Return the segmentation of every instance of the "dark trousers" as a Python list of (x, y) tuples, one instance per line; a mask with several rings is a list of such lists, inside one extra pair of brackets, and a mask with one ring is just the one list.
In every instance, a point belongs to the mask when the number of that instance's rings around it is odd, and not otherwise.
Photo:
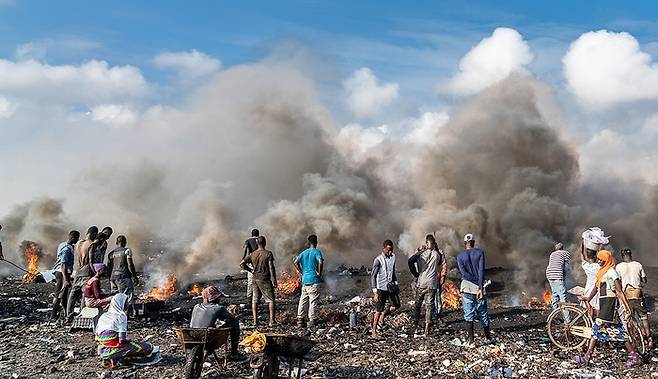
[(82, 300), (83, 288), (85, 284), (90, 278), (88, 277), (76, 277), (73, 282), (70, 288), (69, 293), (66, 310), (67, 317), (70, 317), (73, 313), (76, 303)]
[(432, 317), (434, 310), (434, 306), (436, 294), (436, 289), (430, 288), (424, 288), (420, 287), (416, 289), (416, 294), (414, 306), (414, 313), (415, 321), (418, 322), (420, 321), (421, 311), (424, 303), (425, 306), (425, 322), (430, 325)]

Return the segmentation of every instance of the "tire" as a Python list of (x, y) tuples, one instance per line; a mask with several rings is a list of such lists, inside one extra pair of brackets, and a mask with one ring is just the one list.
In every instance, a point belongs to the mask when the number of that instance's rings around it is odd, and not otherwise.
[(642, 329), (640, 326), (640, 324), (635, 317), (628, 323), (628, 331), (631, 338), (631, 342), (635, 347), (637, 351), (640, 355), (644, 355), (647, 352), (645, 339), (642, 333)]
[(200, 377), (202, 372), (203, 364), (203, 345), (197, 345), (190, 349), (186, 355), (185, 374), (186, 379), (196, 379)]
[[(562, 305), (550, 313), (547, 320), (547, 330), (548, 336), (552, 343), (562, 350), (573, 350), (578, 349), (587, 343), (588, 338), (572, 334), (572, 329), (584, 329), (592, 327), (592, 320), (584, 309), (576, 305)], [(566, 323), (564, 319), (564, 311), (569, 315), (570, 322)]]

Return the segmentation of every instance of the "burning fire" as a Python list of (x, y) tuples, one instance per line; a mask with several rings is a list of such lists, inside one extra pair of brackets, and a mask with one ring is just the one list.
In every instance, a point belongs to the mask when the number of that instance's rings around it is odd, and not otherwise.
[(290, 275), (286, 272), (282, 272), (284, 273), (278, 278), (278, 284), (277, 291), (284, 295), (291, 295), (295, 293), (300, 287), (300, 278), (299, 274), (295, 274), (295, 276)]
[(547, 308), (551, 306), (552, 300), (552, 295), (551, 291), (547, 290), (545, 290), (542, 295), (541, 300), (537, 297), (531, 297), (527, 304), (529, 308)]
[(460, 289), (452, 282), (446, 282), (442, 287), (441, 295), (441, 299), (443, 308), (449, 310), (453, 310), (459, 308), (461, 304), (461, 296)]
[(27, 265), (27, 269), (28, 273), (25, 274), (23, 278), (23, 283), (33, 283), (36, 279), (39, 272), (38, 269), (38, 265), (40, 249), (38, 245), (34, 242), (30, 241), (26, 241), (24, 247), (24, 252), (25, 258)]
[(202, 294), (203, 289), (197, 284), (194, 284), (190, 290), (188, 290), (187, 294), (191, 296), (201, 296)]
[(158, 300), (165, 300), (173, 295), (177, 292), (177, 279), (174, 273), (169, 273), (167, 281), (165, 285), (160, 287), (156, 287), (152, 288), (150, 292), (148, 293), (147, 298), (152, 298)]

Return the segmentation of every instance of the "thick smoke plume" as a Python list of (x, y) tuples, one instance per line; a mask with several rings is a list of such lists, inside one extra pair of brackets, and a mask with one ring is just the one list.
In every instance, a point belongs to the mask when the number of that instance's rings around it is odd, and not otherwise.
[(547, 86), (525, 75), (514, 75), (488, 89), (461, 107), (447, 122), (423, 127), (432, 135), (430, 140), (409, 139), (396, 135), (364, 148), (358, 138), (340, 138), (329, 111), (321, 103), (313, 82), (294, 64), (269, 59), (256, 64), (238, 66), (221, 72), (187, 99), (179, 109), (161, 108), (147, 112), (135, 126), (113, 132), (116, 139), (101, 142), (112, 151), (108, 159), (83, 168), (63, 202), (43, 198), (17, 208), (2, 220), (5, 250), (10, 251), (25, 239), (38, 241), (50, 255), (72, 226), (83, 232), (90, 224), (114, 226), (116, 234), (126, 234), (139, 259), (151, 257), (141, 265), (150, 273), (175, 272), (182, 284), (201, 278), (236, 272), (242, 244), (252, 226), (260, 228), (281, 267), (289, 266), (293, 256), (302, 249), (308, 234), (317, 233), (329, 266), (370, 264), (386, 238), (398, 243), (401, 258), (413, 251), (427, 233), (435, 233), (450, 257), (459, 251), (463, 234), (473, 232), (487, 253), (489, 265), (504, 265), (518, 268), (518, 282), (533, 285), (542, 283), (547, 256), (555, 240), (562, 240), (574, 250), (578, 235), (586, 226), (600, 225), (612, 234), (614, 243), (630, 244), (646, 251), (656, 244), (657, 191), (642, 183), (626, 183), (614, 178), (602, 178), (599, 183), (584, 182), (579, 172), (578, 146), (572, 142)]

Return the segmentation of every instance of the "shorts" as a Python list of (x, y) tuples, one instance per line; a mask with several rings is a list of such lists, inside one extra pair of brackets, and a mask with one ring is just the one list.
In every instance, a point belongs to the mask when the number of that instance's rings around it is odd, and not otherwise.
[(644, 303), (643, 299), (628, 299), (629, 304), (634, 312), (640, 320), (647, 320), (648, 318), (648, 312), (644, 304)]
[(69, 286), (68, 286), (64, 288), (63, 285), (63, 275), (61, 271), (57, 271), (54, 273), (56, 281), (54, 296), (59, 299), (63, 299), (68, 297), (68, 293), (70, 288), (72, 284), (72, 280), (70, 278), (69, 281)]
[(400, 301), (399, 294), (392, 294), (391, 292), (383, 290), (378, 290), (379, 297), (378, 301), (374, 303), (377, 312), (382, 312), (384, 311), (387, 300), (390, 300), (391, 305), (397, 308), (400, 308)]
[(262, 297), (266, 303), (275, 303), (274, 289), (271, 280), (265, 280), (253, 279), (253, 288), (252, 303), (257, 304)]

